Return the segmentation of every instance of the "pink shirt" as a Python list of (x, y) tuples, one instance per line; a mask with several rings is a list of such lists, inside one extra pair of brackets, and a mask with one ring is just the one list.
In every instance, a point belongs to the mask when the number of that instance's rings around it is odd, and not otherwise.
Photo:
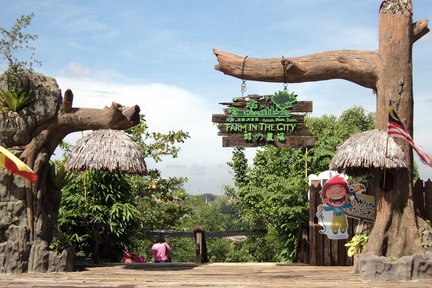
[(156, 243), (151, 247), (152, 253), (155, 259), (155, 261), (166, 261), (168, 258), (168, 254), (171, 250), (171, 247), (166, 243)]

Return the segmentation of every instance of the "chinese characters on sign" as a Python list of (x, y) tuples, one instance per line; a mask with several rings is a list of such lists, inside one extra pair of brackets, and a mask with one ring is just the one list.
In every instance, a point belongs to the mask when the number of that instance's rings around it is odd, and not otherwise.
[(285, 91), (277, 91), (274, 95), (249, 95), (245, 97), (234, 98), (233, 102), (225, 103), (220, 103), (229, 107), (224, 109), (225, 114), (214, 114), (212, 120), (218, 127), (219, 131), (219, 135), (223, 136), (223, 147), (255, 147), (268, 144), (274, 145), (280, 147), (303, 147), (314, 146), (315, 140), (304, 123), (304, 116), (306, 112), (312, 112), (312, 102), (308, 101), (298, 102), (296, 94)]

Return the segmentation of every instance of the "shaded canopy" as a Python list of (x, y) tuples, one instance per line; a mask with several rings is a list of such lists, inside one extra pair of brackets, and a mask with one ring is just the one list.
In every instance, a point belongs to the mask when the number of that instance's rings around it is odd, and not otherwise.
[(119, 130), (101, 129), (93, 132), (80, 139), (74, 147), (68, 160), (66, 166), (67, 171), (81, 171), (89, 169), (113, 172), (119, 172), (142, 175), (147, 175), (147, 169), (143, 153), (138, 144), (131, 139), (125, 132)]
[(399, 145), (395, 142), (393, 138), (387, 136), (387, 133), (381, 130), (376, 129), (355, 134), (348, 139), (337, 148), (337, 151), (330, 164), (330, 170), (345, 171), (352, 175), (364, 174), (370, 169), (379, 169), (406, 168), (407, 166), (403, 152)]

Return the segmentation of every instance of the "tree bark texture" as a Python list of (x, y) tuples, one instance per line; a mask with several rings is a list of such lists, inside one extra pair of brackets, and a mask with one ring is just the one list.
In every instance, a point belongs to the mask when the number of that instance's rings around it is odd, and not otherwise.
[[(387, 128), (389, 106), (391, 101), (405, 126), (413, 134), (413, 100), (412, 57), (413, 29), (411, 15), (381, 13), (379, 21), (379, 51), (382, 63), (377, 84), (378, 97), (376, 111), (376, 127), (383, 130)], [(412, 184), (413, 156), (412, 150), (407, 141), (397, 139), (397, 143), (401, 146), (407, 160), (408, 169), (399, 171), (391, 171), (395, 184), (393, 189), (389, 191), (382, 190), (385, 171), (376, 177), (373, 186), (378, 212), (370, 234), (370, 240), (364, 250), (365, 253), (371, 252), (379, 256), (385, 256), (400, 257), (406, 255), (413, 255), (421, 250), (421, 242), (414, 209)]]
[[(50, 185), (48, 178), (51, 169), (49, 161), (59, 143), (70, 133), (79, 131), (103, 129), (124, 129), (129, 128), (139, 123), (139, 106), (134, 106), (124, 109), (119, 104), (113, 103), (110, 108), (102, 109), (78, 108), (73, 107), (73, 93), (68, 89), (62, 99), (56, 80), (28, 70), (26, 75), (30, 80), (35, 96), (35, 100), (18, 112), (0, 115), (0, 144), (6, 147), (36, 172), (38, 176), (38, 185), (30, 185), (28, 181), (21, 177), (12, 175), (5, 171), (0, 171), (0, 209), (6, 207), (11, 215), (15, 215), (15, 219), (6, 219), (0, 228), (0, 233), (6, 236), (0, 238), (0, 273), (45, 272), (68, 271), (72, 269), (73, 254), (72, 250), (65, 250), (61, 253), (50, 251), (49, 246), (57, 230), (57, 215), (61, 197), (61, 193), (57, 188)], [(0, 88), (3, 82), (0, 74)]]
[[(390, 100), (394, 103), (395, 109), (409, 132), (413, 135), (413, 112), (412, 45), (418, 40), (429, 32), (428, 20), (424, 19), (413, 24), (412, 19), (412, 0), (393, 0), (383, 2), (380, 9), (379, 20), (379, 52), (346, 50), (329, 51), (305, 56), (289, 58), (275, 58), (259, 59), (235, 55), (215, 49), (213, 50), (219, 63), (215, 69), (231, 76), (246, 80), (273, 82), (297, 83), (333, 79), (344, 79), (375, 91), (377, 96), (376, 109), (376, 127), (386, 131)], [(372, 252), (378, 256), (387, 256), (400, 257), (406, 255), (411, 255), (421, 250), (421, 245), (414, 208), (412, 187), (413, 157), (412, 150), (407, 141), (397, 140), (404, 152), (408, 165), (408, 169), (396, 170), (391, 171), (384, 169), (375, 173), (372, 188), (377, 205), (376, 217), (369, 240), (364, 252)]]
[(270, 82), (281, 82), (292, 83), (307, 82), (334, 79), (344, 79), (355, 83), (365, 87), (374, 89), (376, 81), (376, 69), (379, 62), (379, 56), (376, 52), (348, 50), (329, 51), (299, 57), (285, 58), (270, 58), (264, 59), (244, 57), (221, 51), (217, 49), (212, 49), (219, 62), (215, 69), (231, 76), (246, 80), (252, 80)]

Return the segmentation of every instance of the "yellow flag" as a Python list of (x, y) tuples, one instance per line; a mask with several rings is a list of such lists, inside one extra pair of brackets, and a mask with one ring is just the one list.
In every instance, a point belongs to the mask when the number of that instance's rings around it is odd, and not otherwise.
[(10, 152), (5, 148), (1, 146), (0, 147), (0, 167), (2, 167), (6, 169), (12, 173), (20, 175), (24, 177), (33, 183), (36, 184), (38, 179), (36, 174), (34, 171), (18, 158)]

